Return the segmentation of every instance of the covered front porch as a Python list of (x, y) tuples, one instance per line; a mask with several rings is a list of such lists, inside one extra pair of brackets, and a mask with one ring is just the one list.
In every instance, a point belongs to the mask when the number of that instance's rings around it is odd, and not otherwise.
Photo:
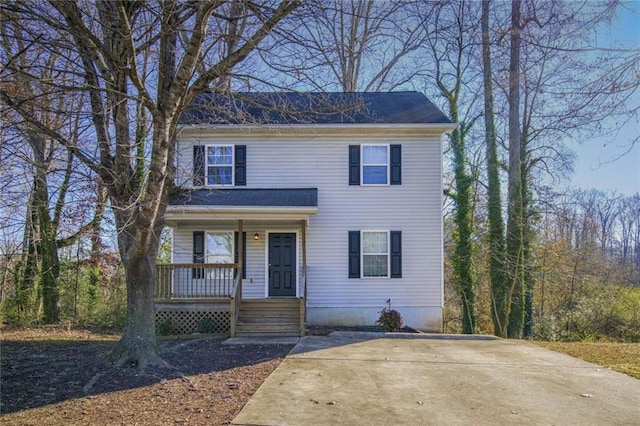
[[(317, 210), (316, 189), (298, 190), (279, 190), (214, 189), (194, 191), (188, 198), (173, 200), (167, 212), (166, 222), (172, 229), (172, 263), (157, 265), (155, 295), (157, 330), (176, 334), (213, 333), (233, 336), (304, 335), (306, 327), (307, 265), (307, 229), (309, 215)], [(234, 205), (228, 205), (231, 198)]]
[[(242, 263), (232, 264), (193, 264), (158, 264), (157, 271), (155, 298), (156, 326), (159, 334), (172, 335), (190, 335), (198, 333), (227, 335), (231, 337), (242, 336), (303, 336), (306, 331), (306, 279), (302, 287), (302, 294), (295, 297), (269, 297), (262, 299), (246, 299), (241, 298), (243, 281), (242, 276)], [(194, 273), (198, 278), (193, 279)]]

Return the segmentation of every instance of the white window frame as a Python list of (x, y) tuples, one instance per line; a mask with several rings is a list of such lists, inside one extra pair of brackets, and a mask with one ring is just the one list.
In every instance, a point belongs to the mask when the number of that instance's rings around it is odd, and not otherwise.
[[(378, 279), (386, 279), (390, 278), (391, 261), (390, 232), (389, 230), (373, 229), (375, 230), (360, 230), (360, 237), (361, 238), (360, 245), (360, 260), (361, 270), (360, 272), (361, 278)], [(385, 233), (387, 237), (387, 253), (365, 253), (364, 240), (364, 233)], [(374, 275), (376, 276), (371, 276), (365, 275), (365, 267), (364, 258), (369, 255), (376, 255), (374, 256), (386, 255), (387, 259), (387, 274), (384, 276)]]
[[(390, 186), (390, 144), (362, 144), (360, 152), (361, 157), (360, 159), (360, 163), (361, 185), (366, 186)], [(365, 183), (365, 166), (378, 166), (376, 167), (384, 166), (386, 169), (386, 183)], [(379, 147), (382, 146), (386, 148), (386, 163), (377, 163), (365, 164), (364, 159), (365, 154), (364, 153), (366, 147)]]
[[(205, 166), (205, 174), (204, 178), (205, 182), (205, 186), (221, 187), (222, 186), (235, 186), (235, 145), (231, 144), (210, 144), (205, 146), (204, 160)], [(208, 153), (209, 148), (214, 148), (217, 147), (231, 147), (231, 165), (223, 165), (209, 164), (208, 159), (209, 158)], [(208, 179), (209, 173), (209, 167), (231, 167), (231, 183), (224, 183), (210, 184)]]

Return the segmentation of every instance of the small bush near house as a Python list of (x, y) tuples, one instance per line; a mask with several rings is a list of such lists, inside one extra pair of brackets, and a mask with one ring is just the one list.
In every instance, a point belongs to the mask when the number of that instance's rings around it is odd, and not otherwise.
[(196, 327), (196, 331), (199, 333), (211, 334), (216, 332), (217, 326), (218, 325), (214, 319), (210, 317), (206, 317), (201, 319), (198, 323)]
[(156, 329), (156, 334), (160, 336), (169, 336), (173, 334), (174, 330), (174, 325), (175, 325), (173, 320), (169, 318), (168, 318), (157, 324)]
[(376, 324), (384, 329), (388, 332), (395, 332), (399, 331), (403, 325), (403, 321), (400, 313), (396, 310), (388, 308), (384, 308), (380, 313), (380, 317), (376, 322)]

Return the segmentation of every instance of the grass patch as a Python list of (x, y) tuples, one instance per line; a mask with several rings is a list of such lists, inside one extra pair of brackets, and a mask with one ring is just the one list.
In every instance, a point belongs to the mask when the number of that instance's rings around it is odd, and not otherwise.
[(611, 343), (579, 342), (562, 342), (532, 341), (538, 345), (559, 352), (567, 354), (626, 374), (640, 380), (640, 343)]

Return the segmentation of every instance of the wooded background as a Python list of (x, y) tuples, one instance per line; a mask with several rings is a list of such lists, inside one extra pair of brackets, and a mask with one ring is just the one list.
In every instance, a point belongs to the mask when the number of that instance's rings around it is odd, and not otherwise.
[[(576, 140), (586, 144), (598, 136), (632, 147), (638, 143), (636, 132), (630, 140), (619, 140), (617, 131), (626, 126), (638, 126), (640, 48), (603, 37), (616, 23), (617, 13), (631, 4), (617, 1), (370, 1), (177, 1), (4, 1), (0, 3), (0, 192), (0, 298), (3, 323), (20, 325), (65, 322), (125, 329), (116, 359), (157, 363), (152, 310), (153, 273), (157, 261), (167, 261), (169, 245), (162, 217), (173, 186), (174, 141), (179, 116), (197, 95), (205, 91), (422, 91), (459, 125), (447, 139), (444, 210), (446, 236), (445, 331), (547, 339), (599, 339), (640, 340), (640, 195), (571, 188), (567, 185), (575, 155), (567, 147)], [(144, 346), (130, 339), (135, 335), (146, 335)]]

